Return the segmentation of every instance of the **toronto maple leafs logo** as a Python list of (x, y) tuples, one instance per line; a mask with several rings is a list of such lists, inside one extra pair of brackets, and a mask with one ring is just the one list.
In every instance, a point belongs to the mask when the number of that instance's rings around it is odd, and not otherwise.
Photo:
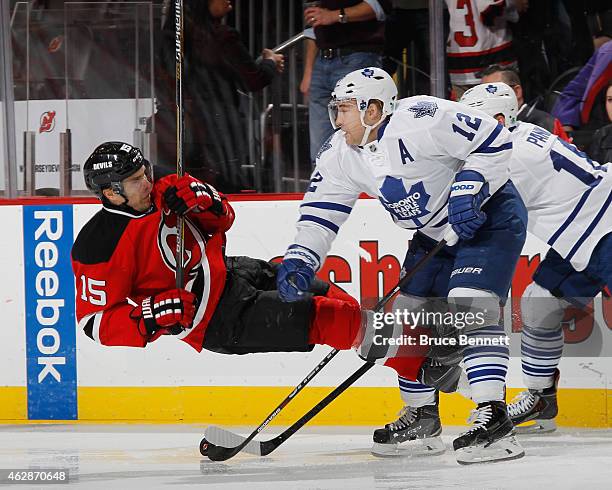
[(369, 68), (366, 68), (362, 71), (362, 75), (368, 78), (370, 78), (374, 75), (374, 71), (373, 70)]
[(367, 106), (367, 102), (364, 100), (363, 99), (360, 103), (360, 110), (365, 110)]
[(415, 113), (415, 118), (420, 118), (425, 116), (429, 116), (434, 117), (435, 114), (438, 108), (437, 104), (434, 102), (425, 101), (421, 101), (408, 108), (408, 110)]
[(381, 197), (379, 196), (380, 201), (387, 210), (393, 217), (395, 221), (402, 220), (413, 220), (418, 227), (423, 226), (419, 219), (431, 212), (426, 207), (431, 196), (426, 191), (422, 181), (412, 185), (408, 191), (406, 189), (402, 179), (387, 176), (380, 190)]
[(492, 94), (494, 94), (497, 92), (498, 88), (497, 86), (489, 84), (486, 88), (486, 91)]

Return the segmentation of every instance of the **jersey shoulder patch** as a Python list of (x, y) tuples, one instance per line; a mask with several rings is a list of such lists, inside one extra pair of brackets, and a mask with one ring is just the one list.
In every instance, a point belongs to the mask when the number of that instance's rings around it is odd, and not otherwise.
[(101, 263), (108, 262), (112, 256), (131, 219), (127, 216), (112, 214), (102, 209), (87, 222), (79, 233), (72, 248), (72, 259), (83, 264), (90, 265)]
[(433, 101), (426, 101), (422, 100), (408, 106), (407, 109), (408, 111), (413, 113), (415, 119), (417, 119), (428, 116), (433, 118), (438, 109), (438, 105)]

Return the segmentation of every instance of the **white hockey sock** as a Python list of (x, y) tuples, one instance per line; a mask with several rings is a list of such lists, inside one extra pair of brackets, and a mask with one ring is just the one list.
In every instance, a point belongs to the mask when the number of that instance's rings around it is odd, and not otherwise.
[[(504, 389), (509, 357), (509, 347), (500, 341), (499, 345), (484, 345), (480, 343), (466, 346), (464, 353), (464, 365), (471, 391), (471, 397), (474, 402), (479, 403), (497, 400), (504, 400), (505, 393)], [(483, 339), (496, 339), (505, 338), (503, 326), (488, 326), (467, 332), (468, 339), (475, 339), (479, 342)]]
[(414, 408), (435, 404), (435, 388), (398, 376), (398, 380), (402, 399), (405, 404)]
[(552, 386), (554, 382), (554, 374), (561, 358), (564, 342), (563, 331), (561, 327), (554, 330), (535, 329), (524, 325), (522, 330), (521, 339), (521, 355), (523, 378), (527, 388), (540, 390)]

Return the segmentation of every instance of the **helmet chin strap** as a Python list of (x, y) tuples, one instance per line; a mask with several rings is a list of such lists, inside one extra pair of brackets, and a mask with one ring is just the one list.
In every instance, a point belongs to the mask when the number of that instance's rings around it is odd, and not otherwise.
[(365, 124), (364, 119), (364, 115), (365, 114), (361, 113), (360, 118), (362, 126), (365, 128), (365, 131), (361, 141), (358, 146), (362, 147), (366, 144), (372, 130), (373, 130), (381, 124), (386, 116), (382, 113), (379, 121), (372, 125)]

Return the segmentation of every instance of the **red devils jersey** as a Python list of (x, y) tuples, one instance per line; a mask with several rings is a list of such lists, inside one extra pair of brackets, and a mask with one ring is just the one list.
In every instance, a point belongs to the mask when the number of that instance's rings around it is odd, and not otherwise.
[(450, 18), (449, 22), (450, 30), (447, 45), (447, 67), (452, 84), (459, 85), (474, 85), (480, 83), (480, 79), (476, 76), (477, 72), (494, 63), (503, 64), (508, 64), (515, 60), (512, 49), (511, 32), (507, 24), (506, 0), (446, 0)]
[[(153, 336), (147, 335), (136, 311), (142, 300), (151, 295), (175, 288), (176, 215), (163, 209), (161, 202), (163, 191), (178, 179), (174, 174), (155, 182), (153, 193), (153, 204), (150, 210), (140, 213), (106, 205), (82, 228), (72, 248), (72, 260), (76, 283), (76, 312), (79, 325), (90, 338), (104, 345), (115, 345), (143, 347), (163, 334), (164, 330), (156, 332)], [(223, 253), (225, 234), (233, 222), (234, 213), (226, 198), (222, 196), (224, 212), (220, 217), (210, 212), (189, 213), (185, 220), (185, 244), (184, 267), (185, 289), (194, 293), (199, 300), (192, 328), (176, 336), (201, 352), (206, 327), (212, 316), (224, 288), (226, 271)]]

